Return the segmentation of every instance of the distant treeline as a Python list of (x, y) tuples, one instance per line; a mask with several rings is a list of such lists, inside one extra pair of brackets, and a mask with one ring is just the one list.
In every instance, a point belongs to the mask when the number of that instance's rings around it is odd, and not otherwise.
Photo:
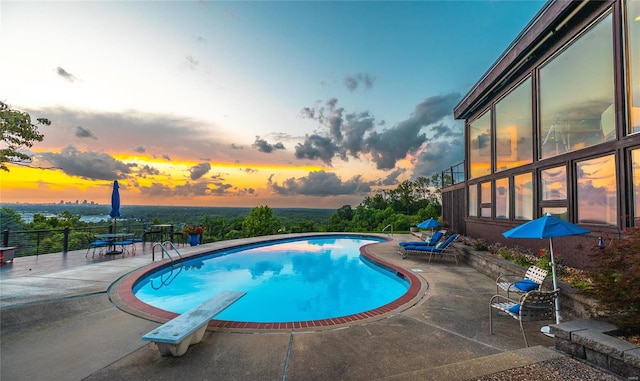
[[(205, 242), (281, 233), (325, 232), (379, 232), (389, 227), (396, 231), (407, 231), (421, 221), (430, 218), (439, 218), (441, 214), (440, 192), (439, 187), (442, 181), (438, 174), (430, 178), (420, 177), (413, 181), (409, 180), (404, 181), (395, 188), (379, 190), (372, 196), (368, 196), (355, 208), (345, 205), (337, 209), (287, 208), (272, 208), (265, 206), (250, 208), (218, 207), (146, 206), (121, 205), (118, 227), (122, 228), (133, 225), (172, 224), (176, 226), (192, 225), (203, 226), (205, 232), (203, 238)], [(3, 230), (38, 230), (82, 227), (109, 224), (110, 220), (95, 223), (80, 221), (81, 216), (93, 215), (102, 216), (109, 214), (110, 205), (72, 204), (4, 204), (0, 210), (0, 220)], [(18, 212), (36, 213), (32, 222), (23, 221)]]

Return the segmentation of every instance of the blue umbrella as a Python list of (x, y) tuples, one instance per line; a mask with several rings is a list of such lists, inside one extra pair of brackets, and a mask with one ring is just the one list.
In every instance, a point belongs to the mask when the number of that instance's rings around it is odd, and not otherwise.
[(111, 206), (112, 208), (110, 213), (110, 217), (114, 218), (115, 224), (114, 222), (114, 227), (116, 223), (117, 225), (117, 219), (120, 215), (120, 202), (119, 187), (118, 182), (116, 179), (113, 184), (113, 187), (111, 199)]
[[(528, 222), (511, 229), (503, 233), (503, 236), (507, 238), (527, 238), (531, 239), (535, 238), (540, 239), (549, 238), (552, 273), (552, 277), (554, 290), (558, 288), (557, 286), (556, 267), (554, 256), (552, 238), (559, 237), (585, 234), (590, 233), (590, 231), (566, 221), (562, 220), (548, 213), (545, 216)], [(559, 324), (561, 319), (559, 311), (559, 301), (556, 297), (556, 323)]]
[(422, 222), (417, 225), (418, 228), (432, 228), (436, 227), (441, 226), (441, 223), (440, 223), (436, 220), (432, 218), (430, 218)]

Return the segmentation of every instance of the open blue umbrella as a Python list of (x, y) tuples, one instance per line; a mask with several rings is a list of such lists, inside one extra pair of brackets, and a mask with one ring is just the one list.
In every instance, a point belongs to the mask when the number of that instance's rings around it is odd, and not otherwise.
[(432, 218), (430, 218), (422, 222), (417, 225), (418, 228), (432, 228), (436, 227), (441, 226), (441, 223), (440, 223), (436, 220)]
[(116, 179), (113, 184), (113, 187), (111, 199), (111, 208), (110, 217), (114, 218), (114, 230), (117, 224), (117, 219), (120, 215), (120, 202), (119, 187), (118, 182)]
[[(503, 233), (503, 236), (507, 238), (527, 238), (531, 239), (535, 238), (540, 239), (549, 238), (552, 273), (552, 278), (554, 290), (557, 289), (556, 264), (555, 264), (552, 238), (558, 237), (587, 234), (590, 231), (566, 221), (562, 220), (547, 213), (545, 216), (528, 222), (511, 229)], [(559, 324), (561, 319), (559, 311), (559, 301), (556, 297), (556, 323)]]

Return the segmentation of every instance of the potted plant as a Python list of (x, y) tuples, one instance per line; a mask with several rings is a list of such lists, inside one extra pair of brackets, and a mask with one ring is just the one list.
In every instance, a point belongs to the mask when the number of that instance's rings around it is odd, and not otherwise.
[(184, 229), (183, 230), (184, 233), (188, 235), (189, 239), (189, 245), (194, 246), (198, 245), (199, 241), (199, 236), (204, 233), (204, 228), (201, 226), (196, 226), (186, 225)]

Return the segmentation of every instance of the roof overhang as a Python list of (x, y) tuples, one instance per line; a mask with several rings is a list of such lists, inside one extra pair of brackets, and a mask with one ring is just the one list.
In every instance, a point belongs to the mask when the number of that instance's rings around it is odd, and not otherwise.
[(485, 105), (495, 92), (502, 88), (509, 80), (515, 74), (524, 66), (553, 34), (561, 28), (581, 9), (590, 1), (579, 1), (549, 0), (544, 6), (481, 78), (454, 108), (454, 119), (466, 119)]

